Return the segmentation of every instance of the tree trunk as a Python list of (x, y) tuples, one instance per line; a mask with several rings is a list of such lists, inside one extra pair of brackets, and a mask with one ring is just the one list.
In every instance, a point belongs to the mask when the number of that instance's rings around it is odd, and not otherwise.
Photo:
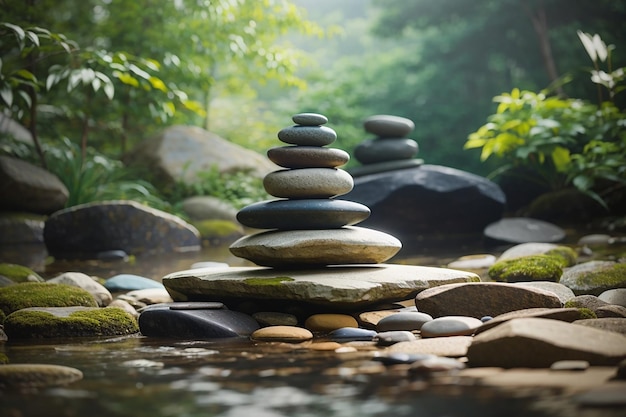
[[(526, 1), (522, 2), (522, 6), (532, 23), (539, 42), (539, 45), (542, 57), (548, 77), (551, 83), (555, 83), (559, 78), (559, 76), (551, 46), (549, 35), (549, 30), (545, 8), (542, 0), (537, 10), (533, 11)], [(559, 96), (565, 97), (566, 95), (561, 85), (556, 82), (556, 91)]]

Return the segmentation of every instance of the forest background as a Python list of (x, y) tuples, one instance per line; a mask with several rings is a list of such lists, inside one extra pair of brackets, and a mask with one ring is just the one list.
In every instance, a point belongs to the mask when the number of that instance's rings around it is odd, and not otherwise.
[[(484, 175), (498, 168), (498, 160), (481, 161), (478, 149), (463, 149), (469, 135), (477, 130), (498, 107), (492, 98), (515, 88), (537, 92), (544, 89), (560, 97), (574, 97), (600, 104), (604, 98), (589, 77), (594, 66), (576, 31), (600, 35), (611, 50), (613, 63), (626, 63), (626, 2), (610, 0), (434, 0), (227, 0), (123, 1), (107, 0), (0, 0), (0, 22), (9, 22), (0, 29), (0, 94), (3, 110), (53, 147), (65, 139), (117, 158), (141, 140), (172, 124), (199, 125), (233, 142), (262, 153), (276, 144), (276, 132), (290, 123), (291, 114), (308, 111), (326, 114), (339, 137), (336, 146), (350, 152), (367, 136), (362, 127), (363, 118), (376, 114), (390, 114), (410, 118), (417, 126), (411, 137), (420, 144), (419, 156), (429, 163), (449, 166)], [(625, 106), (624, 94), (615, 97), (614, 104), (623, 113)]]

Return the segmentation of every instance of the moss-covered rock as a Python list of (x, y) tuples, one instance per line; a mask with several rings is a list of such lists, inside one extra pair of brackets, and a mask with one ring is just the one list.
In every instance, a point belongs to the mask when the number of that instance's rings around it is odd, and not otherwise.
[(567, 246), (559, 246), (546, 252), (545, 254), (561, 261), (562, 263), (562, 267), (569, 267), (575, 265), (577, 261), (578, 257), (577, 252), (573, 249)]
[(111, 308), (63, 307), (54, 307), (50, 308), (29, 308), (16, 311), (7, 316), (5, 322), (5, 331), (10, 339), (28, 339), (39, 338), (104, 336), (125, 335), (137, 333), (139, 329), (137, 322), (133, 317), (121, 309)]
[(586, 308), (579, 308), (578, 310), (580, 314), (580, 319), (596, 319), (597, 317), (596, 313), (590, 309)]
[(518, 258), (500, 261), (494, 264), (488, 271), (488, 275), (495, 281), (508, 282), (537, 281), (547, 281), (558, 282), (563, 272), (561, 259), (547, 255), (532, 255)]
[(191, 224), (198, 230), (204, 243), (215, 245), (222, 243), (228, 240), (235, 240), (244, 235), (242, 225), (229, 220), (215, 219), (207, 220), (196, 221)]
[(86, 290), (76, 287), (63, 284), (57, 284), (32, 282), (30, 283), (23, 283), (2, 288), (0, 288), (0, 322), (4, 321), (4, 317), (18, 310), (30, 307), (63, 307), (74, 306), (97, 307), (96, 299)]
[(42, 282), (45, 280), (30, 268), (20, 265), (8, 263), (0, 263), (0, 275), (5, 277), (16, 283), (31, 282)]
[(4, 353), (0, 353), (0, 365), (3, 365), (9, 363), (9, 359)]
[(606, 290), (618, 288), (626, 288), (626, 264), (607, 261), (591, 261), (567, 269), (564, 273), (560, 282), (570, 288), (577, 295), (584, 294), (599, 295)]

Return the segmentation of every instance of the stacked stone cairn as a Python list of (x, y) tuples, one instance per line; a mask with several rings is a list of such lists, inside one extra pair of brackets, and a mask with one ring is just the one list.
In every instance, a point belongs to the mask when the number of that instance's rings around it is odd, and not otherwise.
[(267, 193), (280, 199), (260, 202), (245, 207), (237, 213), (237, 218), (243, 225), (253, 228), (270, 230), (242, 237), (231, 245), (230, 250), (236, 256), (247, 259), (261, 266), (299, 268), (332, 265), (381, 263), (393, 257), (401, 248), (401, 242), (393, 236), (374, 230), (353, 226), (369, 217), (371, 211), (363, 204), (334, 198), (351, 191), (354, 185), (352, 175), (338, 167), (349, 161), (349, 154), (343, 150), (326, 147), (338, 139), (334, 129), (324, 126), (328, 120), (324, 115), (313, 113), (295, 114), (292, 119), (296, 125), (282, 129), (278, 134), (278, 139), (288, 145), (270, 149), (267, 153), (269, 160), (284, 168), (267, 174), (263, 182)]
[(398, 169), (415, 167), (423, 164), (423, 160), (415, 158), (419, 151), (418, 143), (413, 139), (407, 137), (415, 128), (414, 122), (406, 118), (390, 115), (374, 115), (366, 118), (363, 125), (366, 132), (375, 135), (375, 138), (367, 139), (360, 143), (354, 150), (354, 156), (363, 166), (352, 169), (350, 173), (355, 176)]

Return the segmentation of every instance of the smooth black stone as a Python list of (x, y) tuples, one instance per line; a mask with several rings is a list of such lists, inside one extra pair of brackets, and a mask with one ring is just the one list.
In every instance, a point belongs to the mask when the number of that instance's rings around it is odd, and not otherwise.
[(366, 140), (361, 143), (355, 148), (354, 153), (355, 158), (363, 164), (367, 164), (385, 162), (399, 160), (411, 159), (417, 155), (419, 150), (418, 144), (415, 140), (407, 138), (386, 138), (384, 139), (378, 138)]
[(331, 340), (339, 342), (356, 341), (372, 341), (377, 334), (377, 332), (372, 330), (358, 328), (348, 327), (338, 329), (334, 330), (329, 333), (329, 336)]
[(247, 337), (261, 326), (249, 315), (235, 311), (223, 309), (172, 309), (168, 306), (155, 305), (147, 308), (139, 315), (139, 323), (140, 331), (144, 336), (202, 340), (218, 338)]
[(374, 115), (365, 119), (363, 125), (364, 129), (368, 132), (381, 137), (405, 137), (414, 129), (415, 125), (413, 121), (403, 117), (391, 115)]
[(369, 208), (362, 204), (344, 200), (324, 199), (300, 199), (296, 200), (274, 200), (255, 203), (245, 207), (236, 214), (239, 222), (248, 227), (263, 229), (296, 230), (327, 229), (336, 229), (348, 225), (354, 225), (366, 219), (370, 213)]

